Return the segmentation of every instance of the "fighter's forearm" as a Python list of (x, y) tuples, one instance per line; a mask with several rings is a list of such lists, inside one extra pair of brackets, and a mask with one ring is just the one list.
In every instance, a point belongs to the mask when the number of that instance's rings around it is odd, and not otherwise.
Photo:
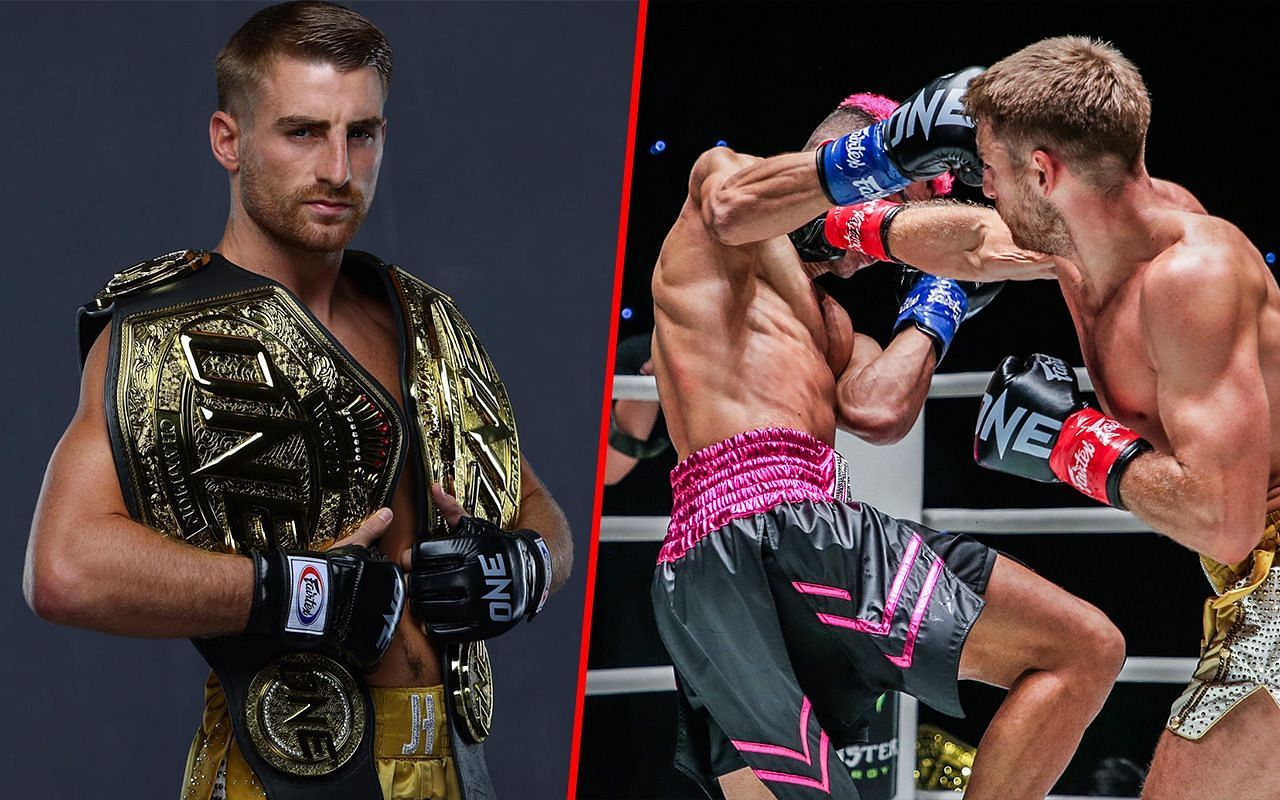
[[(221, 635), (243, 632), (249, 617), (254, 573), (252, 562), (247, 557), (207, 552), (167, 538), (126, 518), (110, 515), (87, 521), (79, 532), (45, 530), (34, 532), (24, 582), (30, 604), (40, 617), (58, 623), (129, 636), (157, 638)], [(68, 542), (70, 546), (41, 548), (40, 537)]]
[(935, 351), (932, 339), (917, 329), (910, 328), (897, 335), (881, 353), (874, 342), (864, 337), (856, 338), (853, 358), (836, 383), (840, 426), (872, 444), (892, 444), (905, 436), (915, 423), (926, 399), (934, 368)]
[(980, 206), (952, 201), (940, 200), (931, 202), (910, 203), (894, 217), (888, 231), (888, 250), (894, 257), (923, 271), (945, 277), (972, 281), (1019, 280), (1053, 277), (1054, 262), (1049, 256), (1020, 248), (1013, 244), (1008, 229), (994, 210)]
[(1181, 462), (1173, 455), (1151, 452), (1134, 459), (1121, 477), (1120, 488), (1121, 498), (1130, 511), (1157, 531), (1193, 550), (1223, 563), (1234, 564), (1245, 558), (1259, 538), (1265, 513), (1265, 492), (1253, 490), (1266, 486), (1266, 476), (1235, 475), (1230, 479), (1211, 470), (1196, 470)]
[(814, 152), (808, 151), (780, 155), (754, 162), (731, 175), (711, 191), (702, 203), (704, 223), (719, 241), (733, 246), (770, 239), (793, 231), (831, 208), (831, 203), (822, 190), (818, 180)]
[(557, 591), (566, 581), (573, 566), (573, 543), (570, 529), (564, 513), (542, 484), (538, 482), (534, 486), (527, 488), (521, 499), (520, 512), (515, 524), (517, 528), (533, 530), (543, 537), (552, 558), (552, 574), (551, 591)]

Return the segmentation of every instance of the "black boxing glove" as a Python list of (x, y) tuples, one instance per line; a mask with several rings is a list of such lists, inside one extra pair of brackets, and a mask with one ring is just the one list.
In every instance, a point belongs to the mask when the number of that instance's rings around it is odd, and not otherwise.
[(974, 439), (974, 460), (983, 467), (1046, 482), (1064, 481), (1100, 502), (1123, 508), (1119, 487), (1121, 476), (1133, 459), (1151, 449), (1151, 445), (1121, 423), (1084, 404), (1073, 369), (1061, 359), (1035, 353), (1025, 360), (1010, 355), (999, 364), (983, 396)]
[(348, 545), (321, 552), (280, 550), (250, 552), (255, 572), (255, 589), (246, 634), (273, 637), (298, 650), (316, 650), (363, 671), (372, 671), (389, 646), (404, 608), (404, 587), (400, 568), (376, 551), (357, 545)]
[(915, 181), (931, 179), (951, 170), (966, 184), (979, 187), (982, 182), (982, 161), (978, 158), (974, 122), (964, 114), (962, 100), (969, 81), (985, 70), (980, 67), (972, 67), (939, 77), (911, 97), (883, 121), (820, 145), (816, 154), (818, 177), (823, 190), (834, 205), (850, 205), (890, 195)]
[(986, 68), (974, 66), (937, 78), (897, 108), (887, 120), (886, 149), (904, 175), (916, 180), (934, 177), (950, 169), (963, 183), (976, 187), (982, 186), (982, 162), (977, 152), (975, 123), (963, 112), (963, 96), (971, 80), (984, 72)]
[(504, 531), (493, 523), (474, 517), (463, 517), (448, 537), (420, 541), (413, 545), (408, 593), (412, 613), (431, 635), (468, 640), (485, 639), (505, 633), (523, 619), (532, 619), (541, 609), (549, 596), (552, 576), (550, 551), (542, 537), (530, 530)]
[(825, 230), (828, 214), (824, 213), (803, 226), (789, 233), (788, 235), (801, 261), (809, 263), (819, 263), (837, 261), (841, 259), (847, 251), (830, 243), (826, 237)]

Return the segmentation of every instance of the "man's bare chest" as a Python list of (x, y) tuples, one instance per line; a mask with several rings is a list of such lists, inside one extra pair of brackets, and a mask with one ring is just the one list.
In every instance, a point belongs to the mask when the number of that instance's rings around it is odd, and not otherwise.
[(1160, 418), (1156, 375), (1148, 356), (1149, 348), (1142, 331), (1136, 306), (1129, 303), (1112, 303), (1095, 314), (1076, 316), (1076, 323), (1086, 367), (1103, 410), (1126, 425), (1134, 429), (1157, 446), (1167, 441)]

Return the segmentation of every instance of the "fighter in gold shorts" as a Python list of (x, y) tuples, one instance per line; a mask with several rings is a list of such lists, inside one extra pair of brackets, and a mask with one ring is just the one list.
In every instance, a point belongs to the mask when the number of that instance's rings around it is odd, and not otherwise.
[(368, 213), (381, 163), (392, 52), (383, 34), (361, 15), (325, 2), (298, 2), (263, 8), (233, 35), (216, 60), (219, 108), (209, 121), (212, 153), (230, 177), (231, 207), (223, 238), (213, 251), (183, 250), (121, 270), (81, 312), (79, 323), (83, 373), (79, 408), (51, 461), (32, 529), (24, 588), (35, 612), (51, 621), (131, 636), (191, 638), (211, 667), (203, 719), (189, 753), (183, 798), (492, 798), (481, 742), (489, 733), (493, 699), (486, 640), (534, 617), (570, 572), (571, 546), (565, 518), (520, 453), (513, 411), (495, 367), (453, 300), (407, 272), (366, 253), (344, 250)]
[(1149, 177), (1143, 160), (1151, 103), (1139, 70), (1112, 46), (1073, 36), (1040, 41), (997, 63), (970, 84), (964, 103), (977, 124), (978, 146), (985, 165), (985, 188), (1019, 245), (1059, 256), (1057, 276), (1103, 411), (1085, 407), (1068, 364), (1052, 357), (1008, 358), (1000, 365), (983, 399), (974, 452), (985, 466), (1041, 480), (1063, 480), (1099, 501), (1128, 509), (1155, 529), (1200, 554), (1215, 595), (1206, 602), (1201, 661), (1185, 694), (1174, 702), (1142, 795), (1155, 800), (1215, 798), (1249, 800), (1280, 797), (1280, 779), (1274, 769), (1221, 769), (1280, 737), (1280, 568), (1274, 564), (1280, 496), (1280, 290), (1258, 251), (1236, 227), (1210, 215), (1186, 189)]

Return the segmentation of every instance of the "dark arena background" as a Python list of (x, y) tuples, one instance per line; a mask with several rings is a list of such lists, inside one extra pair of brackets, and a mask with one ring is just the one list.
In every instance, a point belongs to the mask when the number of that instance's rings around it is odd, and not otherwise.
[[(691, 4), (654, 2), (649, 6), (634, 162), (619, 338), (649, 333), (653, 319), (649, 285), (655, 256), (684, 199), (690, 167), (701, 152), (722, 142), (739, 151), (765, 156), (800, 148), (812, 128), (844, 97), (855, 91), (876, 91), (900, 100), (940, 73), (987, 64), (1043, 37), (1075, 33), (1109, 40), (1140, 67), (1154, 102), (1146, 161), (1151, 175), (1184, 184), (1214, 213), (1237, 224), (1273, 264), (1280, 239), (1269, 160), (1257, 152), (1269, 148), (1275, 78), (1274, 31), (1265, 5), (996, 3)], [(1027, 533), (978, 535), (1106, 612), (1124, 632), (1130, 657), (1196, 657), (1203, 600), (1210, 591), (1194, 554), (1152, 533)], [(671, 495), (667, 475), (675, 460), (671, 451), (641, 463), (625, 480), (605, 491), (589, 663), (593, 685), (603, 669), (668, 665), (652, 620), (648, 589), (658, 541), (621, 541), (609, 536), (611, 517), (669, 515)], [(671, 691), (601, 692), (589, 688), (582, 735), (578, 798), (700, 798), (700, 790), (671, 767), (675, 733), (675, 697)], [(929, 401), (924, 421), (924, 508), (1018, 508), (1097, 507), (1069, 488), (1039, 484), (982, 470), (971, 461), (971, 439), (979, 401), (971, 397)], [(939, 373), (990, 371), (1004, 355), (1046, 352), (1083, 364), (1070, 318), (1055, 282), (1010, 283), (990, 307), (962, 327)], [(1054, 792), (1062, 794), (1137, 794), (1099, 781), (1095, 773), (1105, 758), (1125, 758), (1135, 766), (1111, 770), (1114, 775), (1144, 771), (1171, 706), (1185, 683), (1128, 681), (1118, 684)], [(849, 310), (856, 329), (886, 342), (896, 311), (893, 267), (877, 264), (846, 281), (824, 278), (822, 282)], [(1004, 692), (970, 683), (961, 687), (968, 718), (951, 720), (921, 705), (919, 719), (976, 745)], [(960, 187), (958, 197), (982, 202), (981, 193)], [(858, 468), (853, 464), (854, 494), (858, 494)]]

